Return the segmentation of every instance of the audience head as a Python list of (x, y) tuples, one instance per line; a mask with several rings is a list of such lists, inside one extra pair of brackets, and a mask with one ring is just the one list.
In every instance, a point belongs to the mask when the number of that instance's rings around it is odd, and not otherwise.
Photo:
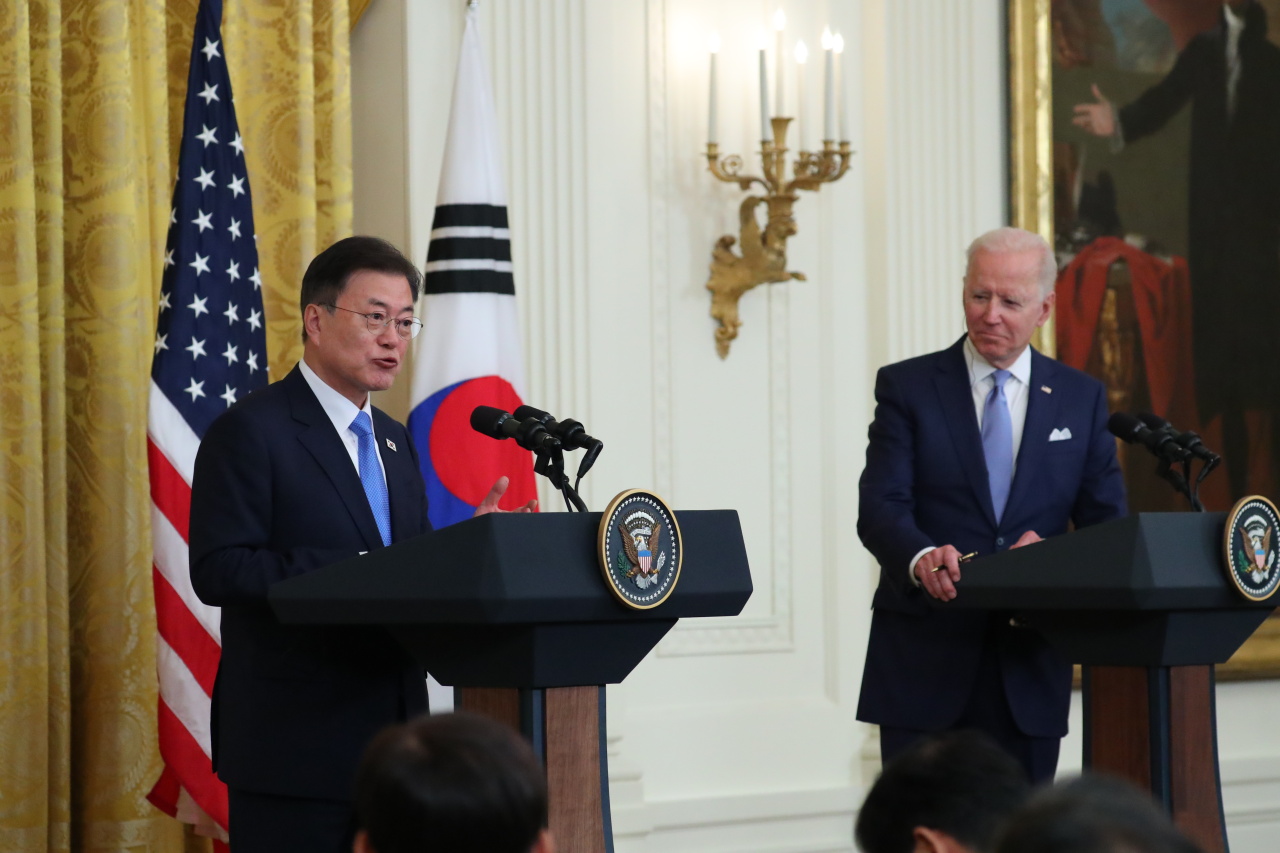
[(1022, 767), (983, 733), (962, 731), (922, 740), (889, 762), (869, 792), (861, 808), (855, 826), (856, 841), (862, 853), (988, 853), (1003, 822), (1028, 799), (1029, 785)]
[(998, 853), (1200, 853), (1200, 849), (1177, 830), (1166, 813), (1147, 795), (1123, 780), (1101, 775), (1087, 774), (1037, 793), (1021, 811), (1010, 820), (1002, 833), (996, 849)]
[(355, 845), (355, 853), (427, 853), (441, 850), (453, 853), (552, 853), (553, 846), (547, 829), (547, 788), (543, 768), (527, 742), (516, 731), (485, 717), (461, 712), (413, 720), (384, 730), (368, 747), (357, 775), (356, 810), (360, 826)]

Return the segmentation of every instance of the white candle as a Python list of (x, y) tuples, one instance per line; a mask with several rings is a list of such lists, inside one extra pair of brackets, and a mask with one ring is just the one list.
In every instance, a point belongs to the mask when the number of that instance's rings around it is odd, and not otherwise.
[(805, 150), (804, 143), (807, 136), (805, 120), (807, 111), (805, 107), (805, 73), (808, 54), (807, 47), (803, 40), (798, 40), (794, 52), (797, 67), (796, 71), (797, 103), (795, 111), (797, 122), (798, 135), (797, 148), (801, 151)]
[(720, 38), (716, 32), (712, 32), (709, 41), (710, 64), (709, 75), (709, 101), (708, 124), (708, 143), (717, 143), (718, 114), (717, 103), (717, 55), (720, 48)]
[(836, 76), (838, 95), (839, 131), (839, 140), (843, 142), (848, 140), (847, 111), (846, 103), (847, 97), (844, 88), (845, 81), (843, 72), (844, 64), (843, 56), (844, 42), (842, 34), (835, 34), (833, 48), (839, 67)]
[(786, 116), (784, 75), (785, 59), (784, 34), (786, 23), (785, 13), (780, 7), (773, 16), (773, 25), (776, 32), (775, 80), (776, 86), (776, 100), (775, 104), (776, 116)]
[(834, 39), (828, 27), (824, 29), (821, 41), (825, 56), (825, 72), (823, 141), (835, 139), (834, 90)]
[(771, 140), (768, 86), (766, 35), (761, 29), (759, 41), (760, 122), (761, 134), (761, 141)]

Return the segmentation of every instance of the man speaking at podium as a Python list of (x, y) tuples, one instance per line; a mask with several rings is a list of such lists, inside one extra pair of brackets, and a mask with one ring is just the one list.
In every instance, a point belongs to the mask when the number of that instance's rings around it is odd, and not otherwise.
[[(221, 607), (222, 653), (212, 699), (213, 767), (228, 787), (230, 843), (236, 853), (267, 851), (350, 851), (355, 829), (352, 802), (355, 770), (365, 745), (382, 728), (427, 710), (423, 669), (382, 629), (284, 626), (276, 620), (266, 598), (272, 584), (428, 531), (427, 503), (416, 452), (406, 428), (370, 404), (369, 392), (389, 389), (421, 324), (412, 314), (422, 278), (417, 269), (393, 245), (372, 237), (351, 237), (335, 243), (312, 261), (301, 282), (304, 358), (287, 377), (242, 399), (211, 425), (199, 448), (193, 477), (190, 535), (190, 568), (193, 588), (204, 603)], [(507, 483), (501, 478), (475, 514), (494, 511)]]
[(948, 602), (963, 593), (962, 560), (1036, 541), (1125, 514), (1125, 495), (1112, 437), (1107, 430), (1106, 390), (1097, 380), (1045, 357), (1029, 346), (1033, 331), (1047, 321), (1054, 301), (1055, 259), (1049, 246), (1038, 234), (1003, 227), (979, 237), (969, 248), (963, 295), (967, 335), (948, 349), (885, 367), (878, 372), (875, 391), (877, 404), (860, 486), (859, 537), (881, 565), (857, 718), (881, 726), (881, 756), (885, 762), (927, 733), (972, 727), (987, 732), (1024, 766), (1032, 783), (1052, 778), (1067, 723), (1072, 669), (1035, 632), (1020, 626), (1007, 613), (950, 610), (927, 599)]

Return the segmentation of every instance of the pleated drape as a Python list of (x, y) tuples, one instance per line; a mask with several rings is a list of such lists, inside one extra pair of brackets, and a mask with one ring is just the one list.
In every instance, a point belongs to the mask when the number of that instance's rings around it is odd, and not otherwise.
[[(0, 851), (184, 850), (201, 846), (144, 800), (160, 769), (155, 732), (156, 678), (146, 446), (146, 400), (156, 312), (196, 0), (22, 0), (0, 4), (0, 501)], [(297, 289), (304, 266), (320, 247), (350, 232), (352, 194), (347, 0), (282, 3), (263, 0), (228, 0), (224, 13), (224, 33), (255, 204), (273, 378), (282, 375), (299, 356)]]

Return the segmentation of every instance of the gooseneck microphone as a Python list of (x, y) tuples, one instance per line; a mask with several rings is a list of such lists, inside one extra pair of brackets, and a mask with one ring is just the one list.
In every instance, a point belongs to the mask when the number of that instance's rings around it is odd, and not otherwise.
[(1169, 435), (1173, 441), (1185, 449), (1192, 455), (1207, 462), (1217, 462), (1221, 457), (1204, 445), (1200, 436), (1193, 431), (1179, 432), (1167, 421), (1151, 413), (1141, 412), (1136, 416), (1143, 424), (1153, 431), (1162, 431)]
[(539, 453), (553, 451), (562, 448), (562, 441), (550, 433), (543, 425), (533, 418), (520, 419), (501, 409), (488, 406), (478, 406), (473, 411), (470, 418), (470, 424), (474, 430), (490, 437), (500, 440), (512, 438), (523, 448)]
[(1143, 445), (1154, 455), (1162, 461), (1171, 463), (1189, 460), (1192, 454), (1188, 449), (1179, 444), (1167, 430), (1152, 430), (1138, 418), (1128, 413), (1116, 412), (1111, 415), (1108, 421), (1108, 430), (1114, 435), (1127, 443)]

